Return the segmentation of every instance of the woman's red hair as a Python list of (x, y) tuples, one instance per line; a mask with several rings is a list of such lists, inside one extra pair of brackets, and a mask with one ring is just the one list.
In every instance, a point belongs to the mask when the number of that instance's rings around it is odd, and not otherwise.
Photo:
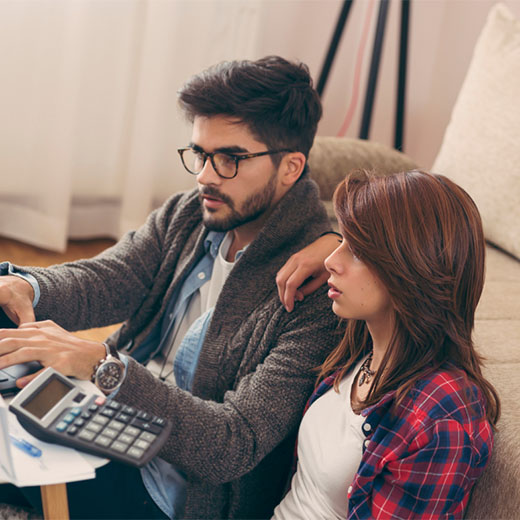
[[(495, 425), (500, 413), (500, 404), (495, 388), (481, 375), (482, 358), (475, 350), (472, 338), (476, 308), (482, 292), (484, 280), (485, 244), (480, 215), (474, 202), (464, 190), (444, 176), (414, 170), (381, 177), (369, 172), (353, 172), (337, 188), (334, 195), (334, 205), (341, 231), (352, 250), (382, 282), (388, 290), (396, 315), (394, 335), (380, 365), (386, 369), (376, 374), (372, 387), (363, 406), (375, 404), (387, 392), (397, 389), (396, 402), (400, 402), (419, 378), (449, 363), (463, 370), (470, 381), (478, 386), (486, 399), (488, 420)], [(320, 368), (320, 379), (339, 369), (338, 381), (358, 359), (370, 349), (370, 337), (364, 321), (349, 320), (344, 338)]]

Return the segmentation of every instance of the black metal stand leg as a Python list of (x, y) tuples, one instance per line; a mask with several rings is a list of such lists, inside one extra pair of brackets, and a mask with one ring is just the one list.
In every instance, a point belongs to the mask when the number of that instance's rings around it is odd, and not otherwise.
[[(363, 139), (369, 139), (370, 128), (380, 63), (389, 4), (389, 0), (380, 0), (377, 24), (375, 32), (374, 41), (361, 123), (359, 137)], [(409, 31), (411, 0), (401, 0), (401, 17), (399, 51), (399, 64), (395, 120), (394, 147), (399, 150), (403, 148), (406, 90), (408, 37)], [(320, 75), (316, 89), (322, 98), (325, 87), (350, 10), (354, 0), (344, 0)]]
[(410, 0), (401, 0), (401, 18), (400, 35), (399, 58), (398, 83), (396, 105), (395, 124), (394, 147), (402, 152), (403, 144), (405, 113), (406, 80), (407, 76), (407, 56), (410, 10), (411, 4)]
[(376, 88), (382, 47), (383, 42), (387, 16), (388, 12), (389, 0), (381, 0), (379, 9), (378, 18), (375, 34), (372, 55), (363, 113), (359, 136), (362, 139), (368, 139), (369, 135), (371, 119)]
[(344, 0), (342, 8), (336, 24), (336, 27), (330, 42), (328, 51), (321, 71), (316, 89), (321, 98), (328, 78), (328, 77), (342, 34), (345, 25), (353, 2), (353, 0)]

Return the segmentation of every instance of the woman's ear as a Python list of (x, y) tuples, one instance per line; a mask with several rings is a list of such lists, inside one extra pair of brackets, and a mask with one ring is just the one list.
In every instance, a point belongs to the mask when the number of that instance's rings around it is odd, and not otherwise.
[(289, 152), (283, 158), (280, 166), (282, 172), (281, 181), (284, 186), (292, 186), (300, 177), (306, 165), (306, 158), (304, 154), (300, 152)]

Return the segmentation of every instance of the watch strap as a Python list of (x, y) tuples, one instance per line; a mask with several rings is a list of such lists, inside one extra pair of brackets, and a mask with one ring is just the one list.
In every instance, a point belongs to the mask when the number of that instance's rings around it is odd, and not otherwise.
[(113, 345), (103, 342), (103, 344), (105, 347), (106, 353), (108, 358), (108, 355), (112, 355), (114, 357), (119, 360), (120, 359), (119, 354), (117, 348)]
[(97, 364), (94, 366), (90, 381), (95, 384), (96, 374), (100, 366), (106, 361), (109, 356), (112, 356), (119, 360), (120, 360), (119, 353), (115, 347), (105, 342), (102, 343), (105, 348), (105, 357), (99, 360)]

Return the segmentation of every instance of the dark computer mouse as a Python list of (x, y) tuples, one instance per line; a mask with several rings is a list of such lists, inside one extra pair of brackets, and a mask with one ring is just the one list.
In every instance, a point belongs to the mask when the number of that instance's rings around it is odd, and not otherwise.
[(0, 309), (0, 329), (3, 328), (17, 328), (17, 324), (12, 321), (7, 315), (1, 307)]

